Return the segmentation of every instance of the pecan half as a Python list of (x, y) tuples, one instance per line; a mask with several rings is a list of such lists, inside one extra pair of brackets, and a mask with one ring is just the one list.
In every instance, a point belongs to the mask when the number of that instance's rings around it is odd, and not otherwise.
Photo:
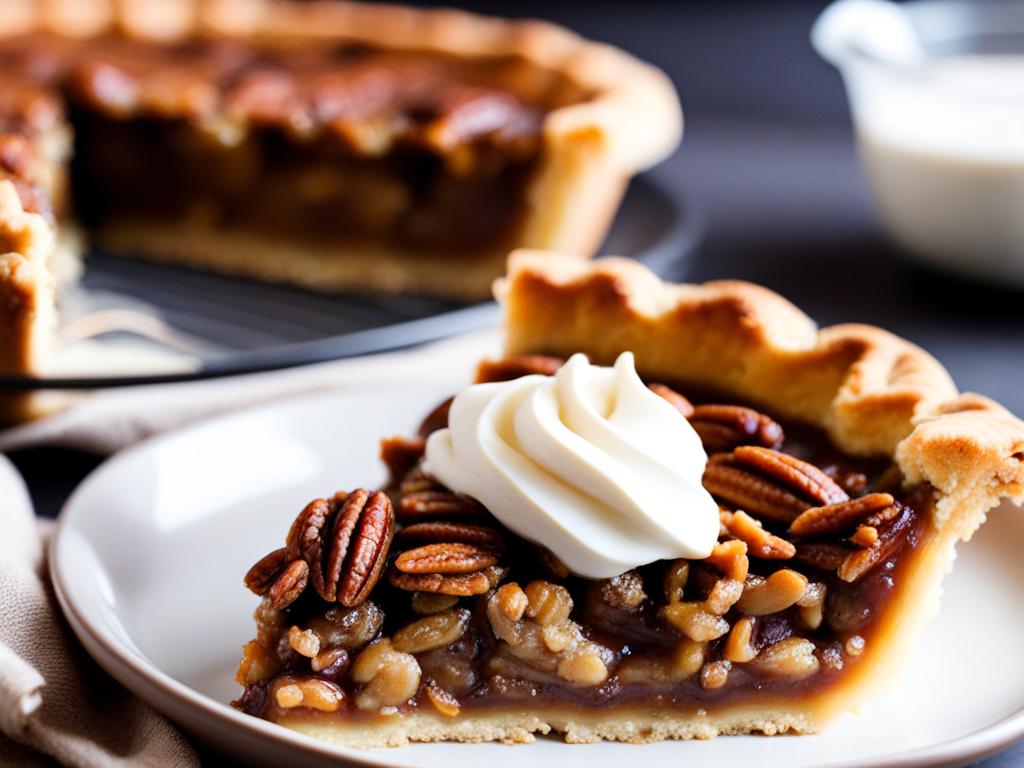
[(401, 521), (427, 518), (446, 517), (487, 517), (487, 511), (477, 500), (465, 495), (443, 490), (417, 490), (400, 495), (398, 503), (398, 516)]
[(297, 516), (289, 531), (285, 547), (270, 553), (255, 564), (244, 577), (245, 586), (257, 594), (267, 596), (274, 608), (285, 608), (297, 599), (311, 580), (316, 592), (326, 601), (353, 607), (365, 601), (383, 571), (394, 532), (394, 516), (390, 501), (384, 493), (357, 489), (350, 494), (338, 493), (331, 501), (317, 499), (309, 503)]
[(691, 424), (700, 436), (707, 452), (729, 451), (741, 445), (753, 445), (775, 448), (780, 447), (784, 439), (783, 427), (769, 417), (753, 409), (742, 406), (711, 404), (696, 406), (690, 418)]
[(869, 516), (882, 511), (894, 503), (893, 495), (886, 493), (872, 493), (861, 497), (833, 504), (808, 509), (791, 523), (789, 530), (793, 536), (806, 537), (828, 535), (848, 530)]
[(308, 582), (309, 566), (304, 560), (292, 560), (268, 588), (266, 594), (274, 608), (283, 609), (296, 600), (303, 592)]
[(427, 592), (457, 596), (469, 596), (485, 594), (500, 583), (507, 574), (507, 569), (494, 566), (486, 570), (467, 574), (444, 575), (435, 573), (423, 574), (413, 574), (392, 569), (389, 574), (389, 580), (392, 585), (402, 590), (416, 592)]
[(497, 555), (490, 550), (470, 544), (455, 542), (444, 542), (424, 545), (401, 553), (395, 561), (395, 569), (406, 573), (421, 574), (462, 574), (475, 572), (497, 564)]
[(750, 467), (763, 475), (777, 480), (789, 488), (819, 505), (832, 504), (848, 500), (849, 496), (831, 477), (814, 465), (779, 451), (756, 446), (738, 446), (733, 453), (736, 462), (745, 467)]
[(404, 526), (397, 537), (403, 542), (411, 540), (440, 543), (445, 542), (454, 542), (471, 544), (497, 551), (504, 549), (506, 541), (499, 531), (490, 527), (460, 522), (436, 521), (427, 521)]
[(777, 484), (737, 465), (732, 455), (715, 455), (708, 463), (703, 478), (704, 487), (714, 496), (736, 508), (740, 508), (778, 522), (788, 523), (812, 505)]
[(335, 517), (327, 560), (323, 568), (324, 588), (323, 598), (330, 600), (335, 596), (338, 602), (347, 607), (353, 607), (365, 601), (381, 576), (394, 532), (395, 523), (390, 501), (383, 492), (368, 493), (361, 488), (349, 495)]
[(290, 562), (285, 548), (280, 548), (269, 553), (254, 564), (245, 575), (244, 582), (245, 587), (257, 595), (264, 595)]
[(685, 418), (689, 419), (693, 416), (695, 409), (688, 399), (671, 388), (665, 385), (658, 383), (652, 383), (647, 386), (650, 390), (664, 399), (674, 406)]
[(477, 383), (506, 381), (533, 374), (552, 375), (565, 363), (561, 358), (539, 355), (510, 355), (496, 360), (483, 360), (477, 366), (475, 379)]

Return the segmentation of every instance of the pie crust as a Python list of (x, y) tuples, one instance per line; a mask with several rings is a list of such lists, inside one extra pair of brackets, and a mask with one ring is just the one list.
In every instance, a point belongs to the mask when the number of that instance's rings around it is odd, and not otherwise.
[[(81, 2), (77, 0), (6, 0), (0, 8), (0, 37), (42, 32), (87, 39), (114, 31), (133, 40), (163, 43), (204, 35), (257, 43), (336, 42), (384, 51), (440, 55), (462, 63), (507, 56), (548, 77), (563, 77), (581, 96), (547, 110), (541, 123), (539, 156), (526, 183), (516, 241), (522, 246), (565, 250), (590, 256), (604, 237), (630, 176), (664, 158), (679, 143), (682, 115), (673, 86), (662, 72), (611, 46), (588, 41), (563, 28), (545, 22), (504, 20), (451, 10), (419, 10), (406, 7), (325, 0), (299, 3), (285, 0), (136, 0)], [(440, 253), (417, 253), (370, 240), (345, 246), (315, 245), (207, 225), (199, 218), (186, 224), (128, 220), (114, 223), (98, 235), (102, 243), (144, 255), (267, 280), (294, 282), (326, 289), (409, 290), (459, 297), (485, 297), (493, 278), (502, 273), (508, 247), (452, 258)], [(23, 345), (49, 332), (45, 326), (29, 329), (36, 318), (25, 301), (25, 274), (17, 283), (10, 265), (2, 272), (4, 294), (23, 297), (7, 301), (6, 327), (0, 329), (6, 349), (0, 350), (0, 370), (7, 373), (37, 373), (45, 367), (45, 357)], [(40, 305), (53, 303), (45, 279), (36, 281)]]
[[(876, 557), (865, 581), (890, 584), (882, 600), (871, 603), (873, 588), (839, 572), (826, 588), (871, 623), (842, 626), (839, 620), (803, 625), (821, 653), (836, 637), (844, 644), (846, 662), (807, 687), (775, 687), (770, 677), (732, 698), (724, 686), (722, 698), (698, 687), (672, 689), (670, 705), (658, 697), (620, 698), (632, 683), (623, 676), (626, 663), (648, 652), (640, 641), (618, 664), (608, 697), (559, 699), (558, 689), (543, 688), (531, 698), (473, 703), (474, 691), (457, 717), (416, 697), (387, 716), (350, 715), (307, 717), (300, 711), (263, 704), (280, 677), (250, 676), (254, 657), (248, 650), (238, 679), (248, 685), (240, 707), (321, 739), (362, 747), (445, 740), (527, 742), (537, 734), (556, 732), (570, 742), (609, 740), (647, 742), (670, 738), (706, 738), (735, 733), (807, 733), (817, 731), (838, 714), (855, 708), (901, 666), (923, 627), (938, 609), (941, 580), (952, 566), (957, 542), (969, 539), (991, 509), (1005, 499), (1024, 503), (1024, 424), (996, 403), (975, 394), (959, 394), (944, 369), (927, 353), (899, 337), (870, 326), (850, 325), (819, 329), (795, 307), (767, 289), (733, 280), (691, 286), (668, 284), (634, 261), (610, 258), (588, 262), (547, 252), (521, 251), (510, 256), (507, 276), (495, 285), (506, 312), (506, 358), (478, 369), (478, 380), (512, 379), (531, 369), (538, 373), (580, 351), (597, 363), (610, 364), (623, 350), (634, 353), (638, 371), (647, 382), (664, 382), (684, 393), (713, 393), (711, 403), (739, 400), (787, 421), (784, 451), (801, 453), (799, 429), (809, 429), (833, 449), (890, 480), (866, 480), (860, 491), (850, 490), (851, 505), (887, 487), (907, 501), (913, 516), (911, 542), (890, 562)], [(510, 554), (511, 574), (497, 576), (486, 593), (487, 617), (499, 641), (485, 661), (501, 660), (505, 638), (490, 611), (505, 589), (515, 592), (531, 570)], [(712, 640), (701, 662), (701, 685), (712, 658), (733, 660), (732, 670), (761, 658), (762, 650), (743, 658), (732, 657)], [(577, 619), (616, 649), (623, 635), (608, 641), (588, 596)], [(711, 466), (737, 466), (741, 452), (714, 453), (703, 483), (721, 501), (724, 494), (711, 485)], [(405, 580), (399, 558), (390, 560), (390, 585), (404, 589), (426, 589)], [(808, 563), (803, 536), (790, 524), (797, 562)], [(529, 668), (488, 666), (488, 674), (529, 676)], [(711, 454), (711, 439), (701, 432), (699, 404), (689, 417)], [(440, 427), (441, 407), (425, 420), (421, 435)], [(718, 579), (742, 578), (717, 562)], [(282, 621), (305, 626), (303, 608)], [(743, 614), (767, 617), (741, 602), (733, 604)], [(406, 498), (403, 482), (394, 496), (400, 512)], [(247, 701), (253, 678), (265, 693)], [(286, 667), (288, 679), (301, 679), (303, 667)], [(741, 513), (726, 511), (722, 526), (729, 527)], [(651, 595), (651, 576), (634, 572)], [(257, 612), (262, 637), (268, 626), (260, 616), (267, 602)], [(842, 479), (846, 471), (837, 465), (829, 476)], [(389, 636), (397, 649), (404, 628)], [(700, 640), (691, 630), (672, 624), (684, 635)], [(395, 475), (396, 460), (382, 453)], [(854, 587), (844, 594), (841, 581)]]

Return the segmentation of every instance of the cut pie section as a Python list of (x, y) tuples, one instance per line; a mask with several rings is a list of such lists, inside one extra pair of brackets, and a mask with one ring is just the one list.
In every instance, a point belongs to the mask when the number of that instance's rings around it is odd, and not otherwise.
[[(672, 152), (680, 137), (681, 115), (674, 89), (662, 72), (616, 49), (587, 41), (559, 27), (541, 22), (500, 20), (465, 13), (349, 3), (254, 0), (95, 2), (10, 0), (0, 13), (0, 175), (14, 185), (23, 207), (66, 231), (70, 220), (80, 221), (94, 242), (127, 254), (326, 290), (408, 291), (461, 298), (484, 298), (512, 246), (560, 247), (589, 256), (603, 239), (630, 176)], [(38, 372), (39, 358), (14, 372)], [(17, 348), (0, 354), (27, 357)]]
[(256, 612), (257, 637), (246, 646), (238, 674), (240, 710), (322, 738), (356, 746), (400, 745), (412, 741), (530, 741), (535, 734), (558, 733), (570, 742), (704, 738), (733, 733), (810, 733), (855, 706), (893, 672), (938, 604), (939, 585), (960, 539), (968, 538), (1001, 499), (1024, 500), (1024, 424), (989, 399), (958, 394), (941, 366), (920, 348), (877, 329), (857, 325), (818, 330), (797, 309), (766, 289), (734, 282), (692, 286), (667, 285), (632, 261), (602, 260), (590, 265), (548, 254), (518, 253), (498, 291), (507, 312), (507, 356), (480, 363), (477, 381), (494, 382), (553, 376), (578, 351), (605, 365), (630, 351), (649, 390), (669, 402), (697, 433), (708, 456), (702, 484), (720, 505), (718, 539), (708, 556), (649, 562), (609, 578), (582, 578), (543, 545), (517, 534), (509, 518), (442, 484), (424, 468), (424, 448), (449, 422), (449, 401), (429, 412), (415, 436), (384, 439), (380, 453), (393, 478), (383, 491), (352, 490), (314, 501), (301, 511), (281, 547), (263, 558), (246, 574), (246, 586), (264, 598)]

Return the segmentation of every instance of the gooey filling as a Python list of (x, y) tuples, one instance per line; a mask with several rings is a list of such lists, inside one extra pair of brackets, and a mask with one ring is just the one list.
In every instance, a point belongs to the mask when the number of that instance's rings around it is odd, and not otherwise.
[[(381, 453), (393, 476), (386, 493), (357, 490), (314, 501), (295, 520), (284, 547), (261, 559), (246, 576), (246, 586), (265, 597), (256, 612), (258, 635), (246, 648), (237, 676), (245, 691), (235, 705), (248, 713), (278, 721), (346, 717), (363, 718), (420, 710), (443, 716), (489, 711), (522, 703), (589, 709), (618, 705), (691, 712), (775, 697), (781, 699), (820, 691), (856, 670), (907, 570), (913, 551), (931, 535), (929, 490), (903, 491), (899, 472), (887, 459), (851, 457), (835, 449), (821, 432), (800, 424), (782, 425), (757, 410), (715, 399), (694, 404), (666, 385), (651, 383), (649, 389), (673, 405), (695, 430), (709, 455), (702, 484), (718, 503), (718, 533), (709, 556), (657, 559), (606, 578), (582, 578), (544, 544), (515, 534), (474, 497), (455, 492), (424, 471), (423, 457), (428, 437), (447, 427), (450, 401), (429, 414), (416, 438), (385, 439)], [(508, 381), (527, 374), (556, 375), (563, 363), (553, 358), (519, 357), (480, 364), (480, 381)]]

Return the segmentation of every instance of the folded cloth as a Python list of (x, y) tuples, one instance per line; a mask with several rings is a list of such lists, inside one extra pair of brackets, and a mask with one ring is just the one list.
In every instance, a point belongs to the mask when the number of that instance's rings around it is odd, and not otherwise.
[(493, 329), (464, 335), (415, 349), (350, 359), (280, 371), (180, 384), (158, 385), (103, 390), (90, 395), (57, 415), (8, 430), (0, 434), (0, 451), (43, 445), (70, 447), (102, 454), (112, 453), (149, 436), (220, 413), (286, 396), (332, 389), (353, 388), (376, 381), (415, 379), (419, 381), (450, 380), (452, 371), (466, 370), (467, 380), (474, 364), (483, 354), (494, 353), (499, 349), (497, 332)]
[(19, 475), (5, 457), (0, 456), (0, 610), (3, 620), (0, 624), (0, 765), (29, 766), (59, 763), (70, 766), (199, 766), (199, 761), (188, 742), (164, 719), (104, 674), (84, 653), (62, 618), (45, 569), (46, 528), (36, 524), (29, 496)]

